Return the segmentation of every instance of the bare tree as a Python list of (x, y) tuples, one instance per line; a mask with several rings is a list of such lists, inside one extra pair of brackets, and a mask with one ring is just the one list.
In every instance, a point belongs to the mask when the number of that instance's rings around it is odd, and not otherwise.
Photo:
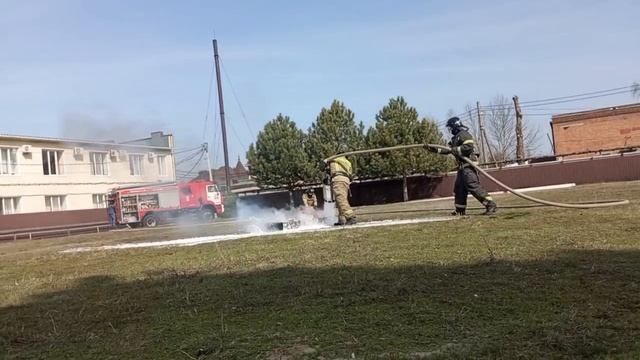
[[(496, 161), (504, 161), (515, 160), (516, 150), (516, 129), (515, 109), (512, 100), (501, 94), (497, 94), (489, 104), (481, 107), (481, 115), (483, 119), (487, 140)], [(469, 127), (469, 131), (476, 140), (479, 149), (480, 134), (476, 104), (467, 103), (464, 108), (464, 111), (458, 115), (465, 126)], [(525, 156), (530, 156), (538, 150), (540, 145), (539, 142), (540, 135), (538, 127), (536, 125), (529, 123), (525, 121), (523, 125)], [(447, 116), (453, 113), (450, 109)], [(489, 157), (487, 148), (487, 157)]]
[[(515, 159), (516, 151), (516, 134), (515, 130), (516, 126), (515, 111), (510, 99), (499, 93), (484, 109), (483, 113), (487, 138), (489, 144), (497, 161), (505, 161)], [(525, 121), (523, 128), (525, 152), (525, 156), (529, 156), (537, 150), (539, 146), (539, 129), (534, 125)]]
[(467, 103), (464, 108), (464, 112), (461, 116), (461, 119), (464, 125), (468, 127), (470, 132), (475, 139), (479, 139), (479, 125), (477, 119), (477, 110), (475, 105)]
[(486, 127), (488, 142), (493, 150), (496, 161), (502, 161), (514, 158), (516, 146), (515, 125), (515, 112), (512, 106), (509, 105), (509, 99), (502, 95), (496, 95), (490, 104), (486, 108), (484, 112), (484, 120)]
[(538, 126), (530, 123), (524, 122), (523, 127), (523, 136), (525, 153), (525, 157), (529, 157), (537, 153), (540, 148), (540, 130)]

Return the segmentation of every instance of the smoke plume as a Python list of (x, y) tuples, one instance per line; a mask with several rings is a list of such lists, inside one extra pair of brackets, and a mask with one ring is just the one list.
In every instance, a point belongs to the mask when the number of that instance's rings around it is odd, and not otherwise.
[[(323, 210), (301, 207), (297, 208), (285, 209), (266, 208), (240, 200), (237, 200), (237, 210), (238, 218), (246, 223), (244, 231), (251, 233), (257, 233), (276, 231), (282, 231), (273, 227), (274, 224), (283, 223), (287, 223), (291, 221), (299, 222), (299, 226), (296, 226), (297, 229), (316, 229), (326, 227), (332, 225), (334, 220), (325, 216)], [(334, 207), (330, 207), (332, 211)]]
[(114, 141), (119, 142), (147, 137), (154, 131), (162, 131), (165, 124), (161, 121), (127, 119), (115, 114), (96, 116), (84, 113), (65, 113), (62, 118), (60, 133), (62, 137), (69, 138), (103, 141)]

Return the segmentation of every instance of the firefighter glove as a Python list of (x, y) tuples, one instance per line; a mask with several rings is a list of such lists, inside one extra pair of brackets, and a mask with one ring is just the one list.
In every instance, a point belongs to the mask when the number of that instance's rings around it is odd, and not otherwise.
[(429, 144), (425, 144), (424, 147), (427, 151), (435, 153), (439, 153), (440, 152), (438, 148), (434, 147)]

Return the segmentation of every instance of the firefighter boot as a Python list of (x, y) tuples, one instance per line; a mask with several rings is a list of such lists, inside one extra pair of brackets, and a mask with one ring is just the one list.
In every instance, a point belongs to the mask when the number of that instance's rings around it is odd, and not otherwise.
[(345, 224), (348, 225), (355, 225), (357, 223), (356, 218), (357, 217), (352, 217), (347, 219)]
[(450, 215), (453, 216), (465, 216), (466, 214), (466, 209), (464, 208), (460, 208), (456, 207), (454, 211), (452, 211)]
[(486, 211), (482, 214), (485, 215), (493, 215), (496, 213), (497, 209), (497, 205), (494, 201), (490, 200), (486, 203), (485, 207)]

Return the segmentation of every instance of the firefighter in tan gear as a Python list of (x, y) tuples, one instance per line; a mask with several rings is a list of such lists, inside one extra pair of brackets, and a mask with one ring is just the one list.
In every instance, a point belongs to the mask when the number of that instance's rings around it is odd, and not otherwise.
[(339, 213), (339, 225), (351, 225), (356, 224), (356, 217), (353, 210), (350, 205), (348, 200), (350, 183), (352, 178), (352, 166), (345, 156), (340, 156), (328, 162), (330, 180), (331, 178), (331, 188)]
[(455, 209), (451, 215), (465, 215), (467, 204), (467, 197), (469, 193), (485, 206), (485, 210), (484, 215), (491, 215), (495, 213), (497, 209), (497, 205), (485, 189), (480, 184), (477, 170), (459, 157), (463, 156), (474, 162), (478, 162), (478, 155), (473, 137), (468, 131), (467, 127), (463, 125), (458, 117), (453, 117), (448, 120), (446, 126), (449, 129), (453, 136), (449, 144), (450, 150), (431, 147), (427, 146), (427, 150), (440, 154), (453, 154), (456, 158), (458, 165), (458, 170), (454, 187), (455, 201)]
[(308, 189), (303, 193), (302, 197), (302, 201), (304, 206), (309, 208), (313, 208), (313, 209), (317, 208), (317, 198), (315, 193), (313, 189)]

